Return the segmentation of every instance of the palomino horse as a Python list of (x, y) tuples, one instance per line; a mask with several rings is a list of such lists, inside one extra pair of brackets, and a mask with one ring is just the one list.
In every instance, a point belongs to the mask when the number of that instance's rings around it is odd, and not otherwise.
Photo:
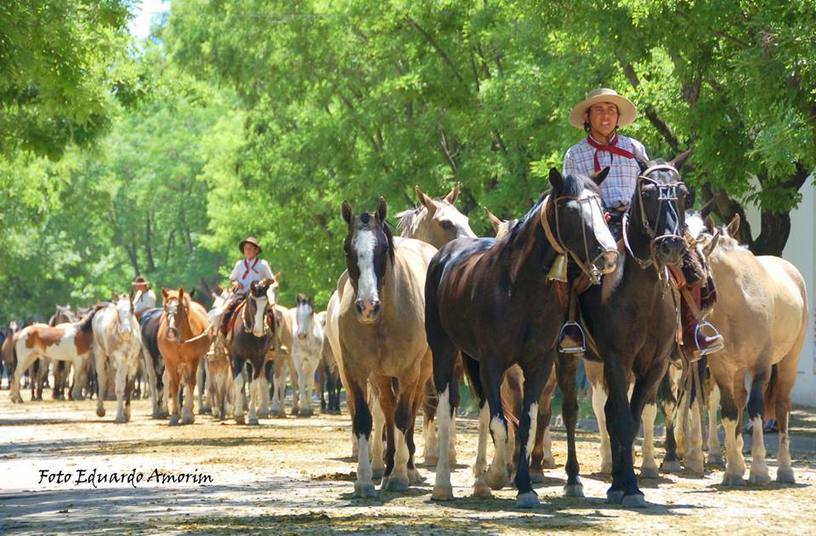
[(180, 404), (178, 399), (182, 394), (182, 380), (186, 388), (186, 395), (181, 413), (181, 424), (190, 424), (194, 423), (193, 402), (197, 371), (199, 362), (205, 355), (211, 343), (211, 336), (205, 308), (200, 304), (192, 300), (182, 287), (177, 290), (162, 289), (163, 299), (163, 312), (158, 332), (158, 349), (164, 361), (168, 377), (168, 394), (170, 409), (169, 425), (179, 425)]
[(94, 340), (92, 324), (97, 311), (96, 308), (79, 322), (52, 327), (44, 324), (33, 324), (24, 328), (12, 337), (14, 360), (17, 364), (12, 374), (10, 398), (12, 402), (22, 403), (19, 388), (19, 383), (23, 374), (36, 358), (42, 358), (72, 362), (76, 371), (80, 370), (90, 355)]
[[(777, 482), (795, 483), (789, 448), (789, 416), (791, 408), (791, 392), (797, 376), (797, 366), (808, 324), (808, 307), (805, 283), (799, 271), (789, 261), (773, 256), (756, 256), (734, 240), (740, 222), (738, 216), (722, 231), (718, 244), (709, 257), (709, 265), (720, 297), (710, 316), (711, 322), (720, 328), (726, 348), (708, 359), (708, 365), (719, 392), (726, 446), (726, 466), (722, 484), (728, 486), (744, 485), (745, 463), (742, 452), (743, 442), (740, 428), (743, 408), (747, 400), (748, 415), (752, 423), (752, 462), (749, 479), (753, 484), (764, 484), (770, 481), (766, 462), (763, 432), (763, 418), (776, 418), (779, 429)], [(750, 393), (746, 392), (745, 379), (750, 380)], [(698, 444), (702, 443), (702, 436), (695, 439)], [(713, 233), (713, 225), (709, 221), (709, 230)]]
[(165, 375), (165, 364), (160, 352), (158, 342), (158, 335), (164, 312), (162, 308), (151, 308), (143, 312), (140, 319), (140, 325), (143, 347), (143, 357), (150, 387), (152, 407), (152, 419), (162, 419), (168, 417), (166, 380)]
[(447, 431), (453, 408), (460, 396), (453, 372), (460, 351), (472, 387), (480, 402), (480, 436), (474, 472), (476, 479), (474, 495), (488, 497), (491, 493), (485, 481), (487, 432), (489, 426), (497, 453), (490, 471), (505, 473), (507, 464), (503, 454), (507, 451), (508, 429), (502, 406), (500, 387), (505, 370), (518, 363), (525, 377), (523, 403), (517, 435), (519, 451), (515, 481), (518, 490), (517, 505), (534, 506), (540, 502), (531, 486), (528, 466), (540, 393), (556, 357), (555, 345), (564, 317), (563, 307), (555, 285), (545, 276), (561, 255), (568, 255), (597, 283), (601, 274), (614, 269), (618, 253), (601, 208), (598, 184), (607, 176), (607, 168), (591, 179), (571, 176), (564, 178), (553, 168), (549, 178), (553, 191), (533, 207), (508, 235), (500, 239), (457, 239), (440, 249), (429, 266), (426, 287), (426, 331), (433, 354), (433, 376), (439, 399), (440, 454), (432, 498), (439, 500), (452, 499)]
[[(477, 238), (469, 224), (469, 219), (455, 207), (455, 202), (461, 190), (461, 184), (457, 183), (455, 187), (445, 196), (439, 199), (434, 199), (427, 195), (417, 186), (415, 190), (421, 206), (396, 214), (399, 219), (398, 229), (402, 237), (418, 239), (440, 248), (452, 240), (459, 238)], [(433, 425), (438, 401), (432, 379), (426, 385), (426, 393), (423, 405), (423, 428), (424, 444), (423, 457), (426, 464), (436, 464), (438, 460), (438, 434)], [(449, 454), (451, 464), (456, 463), (455, 442), (455, 422), (456, 408), (454, 408), (453, 417), (450, 422), (449, 439)], [(460, 360), (455, 369), (456, 382), (461, 382), (464, 373)]]
[(104, 403), (107, 375), (105, 371), (110, 368), (114, 376), (117, 405), (116, 422), (121, 423), (130, 421), (130, 401), (142, 349), (141, 332), (133, 311), (133, 304), (130, 296), (122, 294), (111, 303), (98, 310), (93, 320), (94, 345), (93, 349), (98, 377), (98, 386), (97, 415), (101, 417), (105, 415)]
[[(55, 400), (65, 400), (65, 390), (70, 370), (70, 363), (63, 361), (57, 361), (54, 365), (53, 375), (54, 379), (54, 383), (52, 391), (52, 398)], [(77, 319), (73, 313), (70, 305), (61, 306), (57, 304), (55, 313), (49, 320), (48, 324), (53, 327), (63, 323), (75, 323)]]
[(227, 351), (231, 360), (233, 380), (233, 415), (237, 424), (244, 424), (243, 394), (244, 382), (244, 368), (247, 364), (251, 369), (249, 373), (249, 409), (248, 425), (258, 425), (257, 411), (259, 390), (258, 380), (262, 378), (268, 353), (273, 347), (275, 340), (275, 323), (274, 306), (266, 293), (273, 283), (272, 278), (252, 283), (243, 302), (235, 311), (227, 336)]
[[(667, 265), (680, 263), (687, 250), (687, 244), (683, 236), (686, 188), (677, 170), (688, 154), (684, 153), (668, 164), (661, 161), (641, 165), (642, 172), (637, 181), (633, 197), (623, 221), (623, 238), (625, 257), (613, 274), (606, 276), (602, 285), (590, 288), (579, 297), (584, 323), (596, 343), (597, 355), (591, 346), (586, 358), (603, 361), (605, 382), (608, 392), (604, 415), (608, 424), (612, 458), (612, 484), (607, 493), (608, 502), (631, 507), (645, 507), (644, 497), (638, 486), (633, 466), (632, 445), (645, 404), (654, 399), (659, 384), (666, 370), (676, 338), (677, 324), (676, 306), (671, 292)], [(579, 468), (575, 452), (574, 430), (577, 417), (577, 399), (575, 381), (575, 367), (570, 371), (565, 367), (563, 373), (559, 368), (559, 384), (564, 397), (565, 422), (568, 434), (568, 457), (567, 466), (568, 486), (573, 485), (582, 493), (578, 475)], [(628, 392), (631, 373), (635, 378), (631, 401)]]
[(433, 246), (417, 240), (404, 238), (394, 239), (386, 221), (387, 205), (381, 196), (376, 212), (354, 215), (348, 202), (343, 202), (342, 213), (348, 229), (344, 244), (348, 277), (341, 277), (337, 290), (339, 300), (335, 311), (340, 347), (341, 374), (347, 391), (354, 433), (358, 443), (358, 464), (355, 497), (375, 496), (368, 445), (372, 430), (372, 416), (367, 398), (369, 386), (375, 392), (384, 415), (387, 446), (382, 489), (404, 490), (421, 479), (414, 465), (414, 420), (423, 396), (424, 386), (431, 373), (431, 357), (424, 331), (424, 285), (428, 263), (436, 250)]
[(310, 417), (314, 414), (311, 405), (315, 373), (321, 361), (321, 353), (324, 336), (322, 323), (315, 313), (312, 298), (299, 293), (296, 299), (295, 316), (295, 336), (292, 342), (292, 363), (297, 373), (299, 394), (298, 399), (298, 415), (304, 417)]

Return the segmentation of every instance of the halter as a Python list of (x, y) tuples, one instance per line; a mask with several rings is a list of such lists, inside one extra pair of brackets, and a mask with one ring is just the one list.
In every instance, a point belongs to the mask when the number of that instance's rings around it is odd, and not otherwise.
[[(172, 315), (177, 324), (177, 317), (179, 310), (184, 308), (182, 301), (177, 297), (173, 297), (167, 301), (164, 305), (163, 310), (168, 316)], [(176, 325), (174, 329), (176, 330), (177, 336), (177, 341), (179, 344), (183, 344), (187, 342), (182, 339), (181, 331), (178, 325)], [(175, 302), (175, 309), (172, 313), (168, 310), (168, 306), (172, 305), (173, 302)], [(168, 322), (168, 330), (169, 328), (169, 320)]]
[[(257, 297), (252, 294), (252, 290), (247, 294), (246, 301), (247, 305), (244, 305), (242, 313), (243, 317), (243, 328), (245, 333), (252, 333), (254, 328), (254, 317), (252, 320), (252, 327), (249, 326), (249, 322), (247, 318), (248, 314), (248, 301), (251, 299), (255, 304), (256, 312), (257, 310)], [(270, 329), (266, 321), (267, 311), (270, 305), (270, 302), (267, 295), (267, 306), (262, 315), (263, 335), (268, 336)]]
[[(592, 284), (599, 284), (602, 273), (595, 265), (595, 261), (610, 249), (590, 261), (589, 248), (586, 226), (581, 225), (585, 257), (586, 261), (582, 261), (573, 251), (565, 247), (561, 237), (558, 210), (554, 210), (555, 224), (555, 235), (548, 221), (548, 211), (550, 203), (550, 195), (544, 201), (540, 217), (543, 228), (548, 241), (557, 254), (567, 260), (568, 254), (576, 264), (587, 276)], [(551, 203), (557, 207), (559, 200), (575, 200), (579, 205), (596, 203), (599, 211), (603, 212), (599, 195), (593, 194), (584, 199), (580, 199), (576, 196), (561, 196), (553, 199)], [(562, 270), (566, 273), (566, 261)]]
[[(640, 211), (641, 225), (646, 234), (650, 239), (650, 258), (645, 260), (640, 258), (635, 255), (629, 243), (628, 237), (629, 217), (629, 211), (623, 216), (622, 225), (624, 243), (627, 251), (643, 270), (653, 265), (660, 272), (656, 258), (656, 249), (659, 242), (671, 238), (686, 240), (679, 226), (680, 217), (677, 213), (674, 202), (678, 201), (677, 192), (678, 187), (684, 184), (681, 180), (666, 184), (661, 184), (647, 176), (656, 171), (670, 171), (679, 177), (679, 173), (676, 168), (668, 164), (658, 164), (649, 167), (638, 177), (638, 181), (648, 181), (655, 185), (658, 190), (658, 208), (657, 217), (653, 227), (650, 228), (643, 201), (640, 183), (637, 188), (637, 203)], [(676, 220), (675, 228), (669, 233), (658, 235), (657, 228), (665, 204), (675, 216)]]

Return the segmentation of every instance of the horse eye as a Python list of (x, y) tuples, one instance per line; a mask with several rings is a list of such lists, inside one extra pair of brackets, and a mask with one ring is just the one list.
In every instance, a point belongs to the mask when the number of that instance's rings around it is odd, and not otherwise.
[(454, 224), (450, 221), (446, 220), (440, 222), (440, 224), (444, 229), (449, 230), (454, 228)]

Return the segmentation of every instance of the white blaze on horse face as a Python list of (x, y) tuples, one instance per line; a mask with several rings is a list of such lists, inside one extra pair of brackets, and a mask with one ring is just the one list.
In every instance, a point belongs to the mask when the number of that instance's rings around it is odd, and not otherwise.
[[(584, 220), (590, 222), (596, 239), (601, 247), (607, 251), (617, 251), (617, 246), (608, 226), (600, 203), (597, 199), (597, 194), (585, 188), (578, 197), (582, 211), (582, 216)], [(591, 199), (595, 196), (595, 200)]]
[(119, 331), (123, 338), (129, 338), (131, 331), (131, 303), (129, 298), (121, 295), (117, 302), (116, 307), (119, 320)]
[(446, 221), (453, 225), (456, 232), (456, 238), (468, 237), (471, 238), (477, 238), (470, 226), (468, 217), (457, 210), (455, 206), (451, 205), (445, 205), (437, 208), (435, 219), (439, 221)]
[(311, 305), (307, 302), (302, 302), (297, 305), (296, 315), (297, 317), (297, 337), (302, 340), (306, 338), (311, 326), (311, 324), (313, 317), (313, 310)]
[(279, 283), (275, 280), (269, 287), (266, 294), (268, 300), (271, 305), (277, 305), (279, 296)]
[(357, 262), (360, 275), (358, 280), (357, 299), (362, 305), (363, 309), (363, 315), (367, 316), (373, 309), (374, 304), (379, 302), (377, 275), (375, 274), (374, 255), (377, 242), (376, 237), (373, 231), (364, 230), (358, 232), (355, 236), (353, 242), (353, 248), (357, 256)]
[(265, 334), (264, 314), (266, 310), (268, 301), (265, 295), (264, 296), (255, 298), (256, 309), (253, 323), (252, 334), (256, 337), (261, 337)]

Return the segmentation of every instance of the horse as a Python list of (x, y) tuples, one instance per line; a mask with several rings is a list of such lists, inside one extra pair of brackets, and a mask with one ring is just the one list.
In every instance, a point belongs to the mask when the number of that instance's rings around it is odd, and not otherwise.
[(410, 484), (422, 481), (413, 461), (415, 447), (413, 439), (414, 421), (423, 396), (425, 383), (431, 376), (431, 356), (424, 330), (424, 303), (423, 290), (427, 268), (436, 248), (424, 242), (407, 238), (394, 238), (386, 221), (387, 206), (384, 198), (379, 197), (376, 212), (354, 215), (351, 205), (344, 200), (341, 214), (347, 226), (344, 248), (347, 270), (338, 282), (338, 303), (335, 311), (340, 349), (341, 373), (347, 392), (353, 431), (358, 443), (358, 467), (354, 490), (355, 497), (375, 496), (368, 444), (372, 430), (372, 416), (367, 396), (370, 387), (377, 398), (384, 417), (387, 446), (382, 489), (395, 491), (406, 490)]
[[(206, 355), (206, 360), (202, 360), (202, 363), (206, 362), (206, 389), (212, 415), (223, 421), (226, 417), (228, 411), (232, 412), (232, 368), (223, 337), (219, 334), (214, 338)], [(210, 325), (216, 326), (220, 325), (224, 307), (233, 293), (226, 289), (218, 293), (212, 292), (213, 302), (212, 308), (208, 312), (208, 321)]]
[(302, 417), (311, 417), (313, 413), (311, 403), (315, 373), (321, 361), (321, 353), (324, 336), (322, 323), (315, 313), (312, 298), (299, 293), (296, 298), (296, 304), (294, 317), (295, 323), (295, 336), (292, 342), (292, 363), (297, 374), (298, 381), (297, 386), (299, 392), (297, 410), (297, 414)]
[(0, 359), (3, 363), (7, 373), (9, 383), (8, 388), (11, 389), (11, 384), (16, 367), (16, 359), (14, 356), (14, 350), (15, 336), (19, 330), (18, 323), (13, 320), (8, 323), (8, 325), (4, 333), (5, 337), (0, 347)]
[[(54, 365), (53, 378), (54, 376), (54, 385), (52, 389), (52, 398), (55, 400), (65, 400), (65, 389), (68, 383), (68, 378), (70, 371), (70, 363), (63, 361), (57, 361)], [(56, 304), (56, 311), (49, 320), (48, 325), (53, 327), (61, 323), (75, 323), (77, 319), (72, 310), (70, 305), (61, 306)]]
[(142, 350), (141, 332), (133, 310), (132, 296), (121, 294), (104, 307), (98, 309), (93, 321), (93, 329), (94, 343), (93, 350), (98, 378), (97, 392), (98, 396), (96, 413), (100, 418), (105, 416), (104, 402), (107, 378), (106, 369), (110, 368), (114, 375), (117, 410), (115, 422), (122, 423), (130, 421), (130, 406), (131, 396)]
[[(789, 419), (791, 408), (791, 392), (797, 377), (798, 361), (806, 333), (809, 315), (805, 282), (800, 272), (789, 262), (776, 256), (756, 256), (735, 240), (740, 223), (738, 215), (727, 226), (719, 229), (721, 238), (708, 259), (714, 281), (720, 296), (710, 316), (710, 321), (720, 329), (725, 343), (725, 349), (708, 359), (708, 367), (719, 394), (725, 440), (726, 464), (723, 480), (723, 486), (741, 486), (746, 468), (742, 452), (743, 442), (740, 427), (745, 401), (752, 426), (752, 460), (748, 481), (754, 484), (766, 484), (771, 480), (765, 459), (763, 419), (775, 418), (778, 422), (779, 438), (777, 481), (781, 483), (795, 483), (789, 448)], [(706, 223), (709, 234), (717, 230), (709, 218)], [(689, 440), (694, 444), (702, 445), (702, 438), (701, 434)], [(709, 445), (710, 455), (719, 451), (719, 444)], [(750, 384), (750, 393), (746, 389), (746, 378)], [(716, 410), (709, 420), (716, 420)]]
[(206, 353), (211, 343), (211, 326), (207, 320), (207, 312), (202, 305), (192, 300), (182, 287), (177, 290), (162, 289), (163, 301), (163, 312), (158, 332), (158, 349), (164, 361), (168, 378), (168, 394), (170, 410), (169, 424), (173, 426), (178, 425), (180, 409), (179, 398), (182, 394), (182, 380), (188, 391), (181, 414), (181, 424), (194, 424), (193, 402), (196, 380), (196, 373), (200, 360)]
[[(294, 310), (276, 304), (275, 309), (276, 325), (280, 327), (276, 331), (277, 340), (274, 348), (270, 350), (268, 358), (272, 365), (268, 371), (267, 381), (272, 385), (271, 415), (275, 417), (286, 418), (284, 402), (286, 387), (286, 376), (289, 375), (292, 385), (297, 385), (296, 372), (292, 360), (292, 353), (294, 334)], [(296, 415), (296, 408), (298, 404), (298, 391), (293, 389), (293, 403), (292, 414)]]
[(425, 291), (425, 321), (427, 337), (432, 350), (434, 383), (439, 397), (440, 452), (432, 498), (438, 500), (452, 500), (448, 454), (447, 425), (460, 394), (452, 372), (460, 353), (473, 390), (480, 402), (480, 433), (477, 458), (473, 468), (475, 477), (474, 496), (491, 496), (491, 491), (486, 482), (486, 439), (489, 425), (497, 455), (489, 470), (504, 473), (507, 463), (503, 455), (507, 451), (508, 429), (502, 405), (500, 388), (504, 372), (514, 364), (519, 364), (524, 374), (523, 406), (517, 431), (519, 450), (515, 483), (518, 490), (517, 504), (526, 508), (540, 503), (530, 483), (529, 458), (536, 426), (531, 424), (537, 414), (540, 392), (551, 371), (556, 355), (556, 343), (565, 315), (556, 285), (547, 276), (559, 257), (566, 254), (595, 281), (615, 267), (618, 253), (602, 212), (598, 185), (605, 179), (608, 172), (606, 168), (591, 178), (570, 176), (564, 178), (555, 168), (549, 172), (551, 192), (539, 200), (504, 238), (457, 239), (442, 247), (429, 266)]
[(169, 415), (167, 405), (167, 387), (165, 381), (165, 363), (159, 350), (158, 339), (159, 328), (162, 322), (164, 312), (163, 308), (150, 308), (143, 312), (139, 321), (143, 346), (143, 359), (147, 372), (151, 395), (152, 419), (163, 419)]
[(273, 282), (272, 278), (252, 282), (244, 300), (237, 308), (227, 335), (227, 351), (232, 366), (233, 386), (233, 415), (237, 424), (244, 424), (243, 396), (244, 378), (244, 367), (248, 364), (250, 368), (249, 385), (248, 424), (257, 425), (258, 381), (264, 372), (267, 355), (274, 345), (276, 327), (275, 323), (274, 306), (267, 293)]
[[(321, 411), (331, 414), (340, 414), (340, 393), (342, 385), (336, 358), (334, 353), (326, 331), (328, 311), (325, 311), (318, 316), (322, 321), (324, 332), (323, 342), (321, 348), (321, 368), (323, 381), (321, 384)], [(324, 390), (328, 392), (328, 402), (324, 398)]]
[(53, 327), (43, 324), (37, 323), (29, 325), (18, 332), (11, 338), (12, 342), (13, 361), (16, 363), (11, 380), (10, 393), (11, 402), (22, 403), (19, 383), (23, 374), (37, 358), (41, 358), (72, 362), (76, 371), (84, 367), (84, 363), (90, 356), (94, 341), (92, 323), (98, 310), (95, 309), (78, 322)]
[[(469, 224), (469, 218), (456, 208), (455, 203), (461, 191), (461, 184), (457, 183), (449, 193), (441, 198), (435, 199), (427, 195), (417, 186), (415, 190), (420, 203), (419, 207), (401, 212), (396, 215), (399, 220), (398, 229), (402, 237), (418, 239), (428, 243), (438, 249), (452, 240), (459, 238), (477, 238)], [(426, 464), (436, 465), (438, 458), (438, 434), (434, 426), (434, 420), (438, 402), (433, 383), (430, 379), (426, 385), (426, 393), (423, 402), (423, 431), (424, 443), (423, 458)], [(450, 463), (456, 464), (455, 439), (455, 421), (456, 407), (450, 422), (449, 439), (449, 449)], [(464, 373), (461, 362), (458, 362), (455, 371), (456, 381), (461, 383)]]

